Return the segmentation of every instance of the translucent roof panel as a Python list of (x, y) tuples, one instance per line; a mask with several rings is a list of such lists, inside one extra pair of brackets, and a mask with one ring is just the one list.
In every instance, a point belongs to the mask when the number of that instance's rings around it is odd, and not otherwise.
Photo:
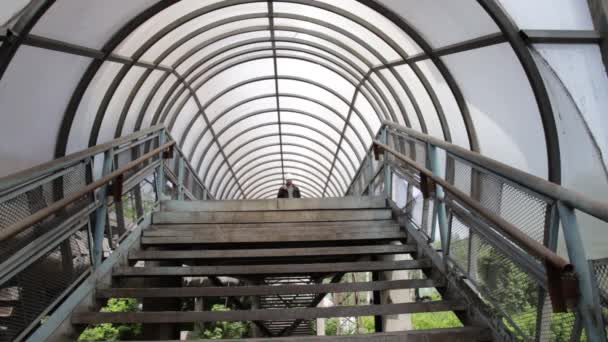
[[(383, 4), (394, 11), (402, 14), (407, 22), (416, 28), (420, 35), (426, 39), (432, 47), (438, 48), (498, 32), (498, 27), (484, 11), (476, 0), (439, 0), (429, 1), (407, 0), (380, 0)], [(430, 16), (434, 20), (428, 20)]]
[[(165, 125), (213, 196), (220, 198), (271, 198), (286, 177), (294, 178), (306, 196), (342, 196), (349, 187), (385, 119), (481, 153), (518, 168), (555, 181), (563, 180), (590, 192), (594, 190), (578, 181), (573, 162), (593, 165), (593, 176), (607, 169), (608, 135), (604, 118), (606, 78), (597, 42), (576, 44), (529, 43), (518, 34), (521, 29), (556, 30), (593, 30), (593, 24), (587, 2), (570, 0), (498, 0), (495, 6), (476, 0), (340, 0), (238, 1), (76, 0), (54, 1), (48, 8), (32, 16), (35, 6), (27, 1), (5, 0), (0, 5), (0, 21), (6, 29), (32, 28), (30, 39), (12, 41), (3, 35), (2, 52), (10, 52), (13, 44), (20, 44), (3, 74), (4, 60), (0, 62), (0, 107), (3, 113), (1, 146), (14, 146), (24, 137), (32, 138), (20, 144), (33, 152), (26, 157), (7, 147), (1, 148), (0, 165), (5, 173), (159, 124)], [(592, 150), (595, 157), (587, 159), (574, 155), (573, 141), (581, 151)], [(561, 168), (564, 177), (549, 172)], [(563, 101), (560, 96), (569, 96), (571, 102)]]

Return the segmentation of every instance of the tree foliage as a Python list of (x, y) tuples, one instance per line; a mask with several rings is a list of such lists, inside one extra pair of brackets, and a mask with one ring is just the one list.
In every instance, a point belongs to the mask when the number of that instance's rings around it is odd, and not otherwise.
[[(191, 337), (194, 339), (238, 339), (249, 335), (249, 325), (243, 322), (230, 322), (221, 321), (203, 325), (204, 329), (196, 328)], [(214, 304), (211, 311), (229, 311), (230, 309), (223, 305), (219, 304)]]
[[(129, 324), (121, 325), (106, 323), (87, 328), (80, 336), (78, 341), (116, 341), (133, 339), (140, 335), (142, 330), (141, 324)], [(106, 306), (100, 311), (105, 312), (134, 312), (139, 311), (139, 302), (135, 299), (130, 298), (122, 299), (116, 299), (114, 298), (109, 300)]]

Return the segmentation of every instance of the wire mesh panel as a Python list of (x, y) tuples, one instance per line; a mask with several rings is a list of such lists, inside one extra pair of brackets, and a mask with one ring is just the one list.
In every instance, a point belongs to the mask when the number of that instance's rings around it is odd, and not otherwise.
[[(1, 198), (0, 209), (0, 231), (4, 230), (65, 197), (78, 193), (87, 183), (89, 166), (89, 162), (82, 162), (46, 177), (41, 181), (32, 183)], [(57, 220), (61, 213), (53, 216), (21, 232), (7, 240), (0, 242), (0, 260), (4, 260), (37, 237), (43, 234), (53, 227), (52, 220)], [(91, 195), (85, 195), (67, 207), (64, 212), (81, 208), (85, 205), (91, 203), (92, 199)]]
[[(409, 137), (405, 134), (404, 134), (391, 130), (388, 131), (389, 142), (389, 146), (393, 148), (417, 163), (424, 166), (427, 165), (427, 144), (419, 140)], [(389, 160), (394, 162), (398, 160), (395, 157), (391, 155)]]
[(604, 325), (608, 334), (608, 258), (591, 260), (591, 268), (594, 273), (594, 278), (600, 301), (602, 308), (602, 316), (604, 320)]
[(449, 163), (453, 163), (454, 177), (453, 185), (466, 194), (470, 196), (491, 211), (517, 227), (530, 237), (539, 242), (544, 243), (545, 239), (545, 233), (548, 223), (548, 212), (554, 202), (522, 187), (464, 161), (448, 153), (447, 158)]
[(36, 325), (42, 322), (49, 306), (61, 297), (71, 286), (77, 280), (91, 268), (91, 260), (89, 252), (89, 241), (87, 227), (83, 227), (50, 251), (39, 258), (6, 282), (0, 285), (0, 341), (12, 341), (31, 325)]
[(541, 341), (569, 341), (575, 327), (575, 317), (573, 313), (554, 313), (547, 293), (544, 288), (545, 278), (541, 270), (539, 278), (540, 261), (526, 253), (518, 246), (480, 219), (473, 216), (451, 197), (446, 202), (450, 211), (450, 239), (448, 256), (450, 260), (475, 286), (487, 303), (492, 306), (507, 328), (520, 341), (534, 341), (542, 337)]

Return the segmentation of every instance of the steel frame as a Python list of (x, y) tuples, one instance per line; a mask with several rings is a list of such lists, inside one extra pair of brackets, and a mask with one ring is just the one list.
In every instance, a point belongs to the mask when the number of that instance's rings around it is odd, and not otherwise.
[[(516, 28), (495, 0), (477, 0), (501, 29), (502, 36), (507, 40), (515, 51), (528, 77), (538, 103), (545, 134), (549, 163), (549, 180), (559, 183), (561, 175), (559, 148), (551, 105), (539, 71), (526, 47), (526, 43)], [(124, 38), (146, 20), (177, 1), (171, 0), (151, 6), (122, 28), (104, 47), (106, 57), (94, 60), (75, 91), (68, 106), (57, 141), (56, 156), (63, 155), (72, 123), (82, 96), (88, 85), (105, 60), (112, 60), (111, 52)], [(466, 104), (460, 91), (448, 70), (439, 58), (439, 54), (406, 22), (377, 2), (370, 0), (356, 0), (383, 15), (398, 26), (413, 39), (436, 66), (450, 87), (460, 108), (467, 127), (472, 150), (475, 150), (474, 132), (470, 129)], [(20, 45), (26, 43), (29, 30), (55, 1), (49, 0), (28, 5), (23, 14), (9, 32), (19, 32), (18, 38), (8, 37), (4, 38), (4, 43), (0, 48), (0, 77), (4, 73), (14, 54)], [(150, 39), (143, 45), (152, 45), (166, 34), (186, 22), (195, 18), (202, 13), (247, 3), (260, 2), (251, 0), (228, 0), (214, 6), (208, 6), (188, 14), (168, 25)], [(284, 0), (283, 2), (294, 3), (321, 8), (337, 14), (354, 21), (369, 29), (371, 25), (364, 20), (334, 6), (309, 0)], [(465, 51), (476, 47), (475, 42), (464, 42), (451, 46), (454, 50)], [(502, 37), (495, 36), (479, 42), (479, 47), (501, 41)], [(126, 70), (140, 62), (137, 53), (132, 61), (124, 60)], [(124, 77), (126, 73), (120, 72), (118, 79)], [(168, 77), (169, 72), (165, 70), (165, 74), (162, 78)], [(150, 74), (152, 70), (147, 70), (145, 74)], [(117, 86), (121, 82), (112, 82)], [(384, 40), (390, 45), (390, 40)], [(143, 46), (137, 51), (143, 51)], [(411, 98), (413, 104), (416, 98)], [(389, 91), (393, 88), (388, 85)], [(387, 108), (392, 107), (387, 103)], [(375, 35), (378, 31), (372, 31)], [(137, 125), (141, 125), (140, 119)]]
[[(291, 125), (296, 126), (300, 128), (308, 129), (323, 136), (329, 140), (335, 143), (332, 139), (323, 132), (311, 126), (296, 123), (288, 122), (284, 122), (285, 125)], [(273, 126), (277, 123), (265, 123), (267, 124), (262, 124), (251, 127), (247, 130), (252, 130), (263, 127), (268, 126)], [(348, 182), (343, 176), (340, 171), (340, 174), (343, 187), (345, 187)], [(217, 169), (212, 178), (211, 184), (213, 181), (216, 178), (218, 169), (224, 164), (220, 164), (219, 168)], [(218, 191), (220, 187), (223, 182), (219, 182), (217, 187)], [(307, 136), (307, 140), (314, 141)], [(209, 163), (208, 165), (213, 165), (213, 163)], [(287, 110), (284, 112), (292, 112)]]
[[(303, 145), (294, 143), (284, 143), (284, 146), (291, 146), (304, 149), (304, 150), (308, 151), (314, 155), (330, 163), (331, 161), (328, 156), (322, 154), (318, 151), (308, 146)], [(230, 198), (230, 194), (231, 194), (235, 184), (233, 183), (229, 189), (227, 183), (224, 189), (220, 194), (219, 198)], [(256, 150), (258, 152), (270, 147), (277, 147), (279, 144), (268, 144), (260, 146)], [(244, 154), (234, 163), (236, 164), (248, 155)], [(338, 172), (342, 178), (342, 179), (346, 179), (343, 175), (341, 170), (338, 170)], [(223, 195), (226, 190), (228, 190), (227, 196), (225, 197)], [(223, 177), (219, 182), (220, 186), (223, 181)], [(344, 169), (348, 172), (348, 169)]]
[[(286, 97), (299, 99), (308, 102), (313, 103), (322, 107), (334, 114), (340, 119), (343, 119), (340, 115), (338, 110), (327, 104), (316, 99), (296, 94), (280, 94), (281, 97)], [(229, 108), (225, 111), (221, 113), (216, 117), (216, 121), (220, 119), (227, 114), (232, 110), (246, 104), (265, 98), (274, 97), (274, 94), (270, 94), (268, 95), (261, 95), (255, 96), (251, 98), (246, 99), (238, 103), (234, 106)], [(354, 132), (362, 146), (366, 146), (365, 149), (368, 149), (360, 133), (354, 129), (353, 125), (349, 125)], [(195, 142), (195, 147), (192, 151), (192, 157), (198, 146), (202, 141), (202, 139), (207, 130), (208, 129), (204, 129), (199, 136), (196, 144)], [(202, 152), (201, 160), (206, 155), (208, 148), (207, 148)], [(200, 160), (198, 166), (197, 164), (197, 169), (200, 169)], [(328, 126), (329, 128), (334, 129), (333, 126)], [(353, 146), (353, 151), (357, 151)]]
[[(252, 143), (265, 138), (273, 137), (277, 137), (279, 133), (275, 134), (270, 133), (258, 136), (250, 139), (238, 145), (228, 156), (229, 158), (244, 147)], [(321, 144), (315, 141), (304, 135), (291, 133), (283, 133), (284, 136), (288, 136), (292, 137), (301, 138), (307, 140), (316, 145), (322, 150), (331, 151), (328, 147)], [(210, 184), (214, 184), (214, 180), (217, 175), (217, 171), (221, 170), (222, 164), (220, 164), (215, 170), (216, 172), (211, 180)], [(302, 145), (284, 143), (284, 145), (293, 145), (299, 147)], [(342, 164), (343, 168), (348, 172), (349, 170), (346, 166)], [(258, 147), (254, 148), (259, 151), (263, 146)], [(209, 168), (213, 167), (213, 163), (209, 163)], [(243, 153), (243, 157), (247, 155), (246, 153)], [(237, 137), (234, 137), (230, 140), (233, 140)], [(221, 181), (217, 184), (221, 184), (222, 180)]]
[[(298, 160), (294, 159), (283, 158), (285, 162), (292, 162), (299, 163), (308, 167), (316, 171), (320, 175), (325, 175), (319, 168), (312, 164)], [(243, 172), (242, 177), (245, 177), (246, 174), (262, 166), (267, 163), (279, 162), (281, 159), (274, 159), (272, 160), (266, 160), (255, 165), (251, 167), (246, 171)], [(338, 197), (343, 193), (344, 189), (339, 188), (332, 182), (333, 187), (332, 190), (334, 196)], [(286, 166), (286, 168), (290, 168), (299, 169), (302, 171), (308, 172), (311, 170), (306, 170), (302, 168), (293, 166)], [(263, 172), (267, 171), (267, 169), (257, 171), (259, 172)], [(274, 154), (267, 154), (267, 156), (274, 156)], [(286, 157), (290, 154), (286, 153)], [(312, 161), (315, 159), (307, 159)], [(304, 156), (301, 153), (300, 156)], [(327, 168), (326, 171), (330, 171)]]

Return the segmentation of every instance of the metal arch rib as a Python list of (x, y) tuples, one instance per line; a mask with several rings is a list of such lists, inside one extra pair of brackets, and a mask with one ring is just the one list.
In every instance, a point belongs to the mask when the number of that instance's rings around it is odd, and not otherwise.
[[(299, 60), (320, 66), (336, 74), (356, 88), (359, 84), (350, 79), (340, 71), (330, 66), (322, 64), (315, 60), (300, 56), (294, 56), (286, 54), (284, 55), (280, 54), (277, 58)], [(207, 78), (210, 79), (239, 65), (258, 60), (273, 58), (273, 56), (263, 55), (261, 56), (253, 56), (246, 59), (238, 60), (218, 70)], [(367, 92), (369, 93), (362, 93), (373, 108), (376, 113), (380, 113), (380, 109), (377, 107), (375, 94)], [(170, 121), (168, 126), (171, 130), (177, 119), (177, 115), (174, 115)], [(257, 49), (256, 52), (263, 51), (271, 51), (265, 48), (263, 49)], [(215, 65), (210, 65), (205, 71), (209, 70), (215, 67), (217, 64)], [(179, 98), (181, 94), (175, 94), (174, 99)], [(215, 117), (211, 122), (217, 121)], [(240, 57), (243, 55), (240, 54), (235, 57)], [(375, 101), (370, 100), (370, 95), (374, 100)], [(161, 121), (165, 121), (163, 118)], [(231, 58), (227, 58), (227, 60)]]
[[(303, 157), (307, 159), (315, 162), (323, 168), (329, 171), (329, 169), (318, 160), (307, 157), (300, 153), (288, 151), (289, 152), (285, 152), (285, 155), (291, 155)], [(223, 194), (228, 187), (230, 183), (230, 181), (223, 186), (225, 177), (223, 176), (218, 183), (218, 187), (216, 192)], [(347, 188), (350, 180), (346, 180), (342, 171), (339, 171), (338, 178), (342, 182), (338, 184), (340, 184), (343, 188)], [(235, 170), (238, 176), (239, 172), (240, 174), (240, 169), (244, 168), (251, 164), (255, 162), (255, 159), (251, 159), (242, 165), (238, 166)], [(255, 158), (259, 159), (275, 154), (273, 153), (268, 153)], [(333, 187), (338, 191), (338, 186), (332, 182)], [(233, 189), (234, 183), (229, 189), (229, 192)], [(238, 159), (239, 162), (245, 157), (243, 156)], [(269, 146), (277, 146), (273, 144)], [(313, 152), (313, 154), (319, 154), (317, 153)], [(328, 158), (325, 160), (329, 162)], [(287, 146), (292, 146), (291, 144)], [(241, 176), (245, 174), (243, 173)]]
[[(359, 72), (363, 77), (364, 71), (359, 69), (358, 66), (340, 54), (339, 54), (320, 45), (312, 43), (308, 44), (303, 43), (303, 40), (284, 37), (275, 40), (277, 41), (306, 46), (305, 47), (319, 49), (328, 54), (339, 59), (350, 67), (355, 71)], [(228, 46), (224, 49), (217, 51), (217, 55), (213, 54), (193, 65), (194, 70), (212, 58), (222, 53), (234, 48), (238, 48), (246, 45), (267, 42), (269, 41), (266, 39), (253, 39)], [(370, 84), (374, 90), (382, 99), (382, 101), (376, 100), (378, 102), (378, 106), (385, 106), (388, 101), (382, 91), (380, 91), (376, 83), (372, 80), (370, 80)], [(280, 48), (283, 50), (293, 50), (313, 55), (319, 58), (327, 60), (324, 56), (311, 52), (310, 50), (289, 48)], [(142, 118), (141, 117), (151, 99), (151, 95), (149, 95), (136, 122), (141, 122)], [(158, 82), (154, 90), (150, 93), (155, 93), (160, 86), (160, 83), (164, 82), (164, 79)], [(377, 112), (382, 112), (386, 116), (386, 112), (384, 108)], [(371, 93), (375, 95), (369, 88), (366, 83), (366, 89)], [(163, 107), (167, 99), (165, 99), (159, 107)], [(199, 72), (196, 77), (197, 77), (205, 72)], [(356, 78), (352, 72), (350, 72), (353, 77)], [(332, 63), (336, 64), (333, 60)], [(339, 66), (343, 68), (345, 66)], [(370, 103), (374, 103), (371, 100)]]
[[(261, 196), (265, 196), (276, 197), (278, 193), (278, 188), (282, 185), (278, 184), (270, 184), (274, 181), (270, 181), (265, 184), (263, 184), (261, 188), (254, 193), (254, 197), (251, 198), (254, 199), (259, 199), (263, 197)], [(306, 197), (307, 194), (309, 189), (300, 189), (300, 191), (303, 197)], [(313, 195), (318, 196), (311, 192), (310, 195)], [(274, 192), (274, 196), (272, 195)], [(308, 197), (312, 197), (314, 196), (310, 196)]]
[[(285, 161), (291, 162), (295, 162), (300, 163), (309, 167), (315, 171), (319, 174), (324, 174), (323, 170), (329, 173), (329, 168), (315, 160), (303, 154), (290, 152), (286, 152), (285, 155), (286, 156)], [(273, 157), (276, 153), (268, 153), (258, 157), (247, 162), (242, 165), (238, 169), (237, 173), (242, 173), (239, 177), (244, 178), (251, 172), (263, 165), (263, 163), (267, 163), (276, 162), (276, 159), (266, 160), (263, 162), (258, 162), (257, 164), (250, 166), (250, 165), (258, 160), (269, 157)], [(332, 183), (335, 193), (339, 193), (342, 191), (346, 191), (346, 188), (343, 183), (341, 188)], [(306, 160), (306, 161), (299, 160), (295, 159), (290, 159), (291, 156), (295, 156), (300, 157)], [(249, 166), (249, 168), (241, 172), (239, 170), (244, 168)], [(311, 162), (317, 163), (315, 164), (309, 162)]]
[[(277, 134), (270, 133), (272, 134), (265, 134), (251, 139), (246, 142), (242, 143), (236, 147), (233, 151), (227, 156), (230, 157), (235, 153), (240, 150), (244, 147), (253, 142), (262, 139), (272, 137), (276, 137)], [(307, 140), (315, 144), (331, 153), (331, 150), (325, 146), (315, 141), (304, 135), (291, 133), (284, 133), (285, 136), (295, 137)], [(218, 175), (216, 171), (211, 179), (210, 184), (214, 184), (215, 178)], [(344, 164), (342, 164), (343, 169), (348, 170)], [(218, 171), (223, 165), (223, 163), (218, 166)], [(209, 165), (213, 165), (212, 161)], [(269, 125), (267, 124), (261, 124), (264, 125)], [(259, 127), (255, 127), (254, 129)], [(220, 181), (218, 184), (222, 182)]]
[[(222, 146), (216, 136), (212, 126), (211, 125), (209, 129), (212, 136), (213, 140), (217, 145), (220, 153), (224, 158), (224, 160), (227, 165), (230, 172), (233, 176), (241, 192), (242, 192), (242, 187), (241, 187), (232, 167), (224, 151)], [(193, 97), (199, 109), (199, 113), (196, 115), (200, 115), (204, 120), (207, 126), (209, 126), (209, 120), (202, 105), (195, 92), (190, 85), (187, 80), (181, 78), (184, 85), (188, 87), (189, 91), (195, 95)], [(176, 77), (182, 78), (180, 77), (182, 76), (176, 73)]]
[(477, 0), (480, 5), (489, 14), (506, 37), (517, 56), (526, 74), (534, 93), (539, 110), (543, 126), (546, 145), (548, 162), (548, 180), (557, 184), (561, 184), (561, 160), (559, 140), (552, 104), (540, 72), (532, 56), (518, 30), (516, 26), (495, 0)]
[(279, 134), (280, 153), (281, 161), (281, 165), (283, 181), (285, 181), (285, 173), (283, 149), (283, 142), (281, 119), (281, 104), (279, 94), (280, 90), (279, 86), (277, 53), (276, 51), (274, 13), (274, 7), (273, 0), (268, 0), (268, 18), (270, 29), (270, 33), (272, 49), (274, 74), (275, 96), (277, 114), (277, 118)]
[[(271, 80), (274, 78), (271, 76), (265, 76), (263, 77), (258, 77), (248, 80), (239, 83), (231, 86), (223, 90), (217, 95), (207, 102), (203, 109), (231, 91), (239, 88), (243, 86), (257, 82)], [(347, 105), (349, 105), (349, 101), (336, 92), (332, 89), (328, 87), (313, 81), (308, 80), (297, 77), (293, 77), (281, 76), (280, 79), (292, 80), (310, 84), (318, 87), (328, 92)], [(373, 137), (375, 133), (371, 129), (370, 125), (363, 118), (362, 114), (355, 108), (353, 108), (354, 113), (358, 115), (366, 126), (371, 137)], [(188, 126), (191, 128), (195, 121), (195, 118), (193, 118)], [(188, 134), (189, 130), (188, 130), (183, 134)], [(207, 178), (204, 175), (203, 179)]]
[[(258, 185), (258, 187), (251, 192), (252, 198), (259, 196), (259, 194), (265, 192), (263, 191), (269, 192), (273, 191), (277, 192), (282, 183), (281, 184), (281, 179), (277, 178), (273, 178), (275, 179), (270, 179)], [(313, 195), (320, 198), (323, 197), (319, 191), (315, 188), (310, 186), (309, 182), (298, 179), (297, 178), (297, 182), (301, 183), (309, 187), (307, 188), (300, 188), (300, 192), (309, 192)], [(275, 188), (272, 191), (271, 188)]]
[[(287, 169), (292, 169), (298, 171), (304, 171), (304, 174), (298, 172), (290, 171), (292, 175), (304, 178), (312, 184), (318, 187), (320, 191), (323, 185), (322, 182), (324, 181), (307, 175), (308, 171), (301, 168), (291, 167)], [(250, 184), (245, 186), (244, 187), (245, 194), (250, 198), (250, 189), (255, 186), (258, 182), (270, 177), (279, 176), (283, 175), (281, 172), (273, 173), (257, 177), (254, 181), (253, 179)], [(259, 172), (271, 171), (275, 168), (268, 168)]]
[[(262, 110), (249, 113), (244, 115), (226, 125), (221, 131), (221, 134), (218, 134), (218, 138), (233, 125), (237, 124), (244, 120), (256, 115), (264, 114), (273, 111), (271, 110)], [(342, 133), (334, 125), (318, 116), (306, 111), (291, 109), (284, 111), (291, 112), (307, 116), (315, 119), (323, 123), (339, 134)], [(311, 126), (295, 123), (294, 125), (305, 127), (310, 129), (324, 136), (329, 140), (333, 141), (333, 139), (326, 134)], [(359, 163), (363, 160), (361, 156), (348, 137), (345, 137), (350, 147), (355, 154)], [(197, 166), (197, 170), (199, 170), (201, 166), (203, 158), (208, 154), (209, 146), (203, 150)], [(358, 136), (363, 150), (368, 149), (362, 138)], [(193, 149), (193, 154), (196, 150), (199, 143), (200, 145), (200, 140)], [(351, 159), (350, 161), (352, 166), (355, 167), (355, 165)], [(203, 179), (207, 177), (207, 172), (204, 173)], [(238, 133), (239, 135), (248, 132), (246, 131)], [(270, 125), (275, 123), (267, 123)], [(230, 141), (234, 140), (234, 137), (233, 137)], [(259, 124), (256, 128), (261, 126)], [(212, 159), (211, 164), (214, 163)]]
[[(284, 143), (284, 146), (290, 146), (303, 149), (313, 154), (318, 156), (320, 158), (326, 160), (329, 164), (331, 161), (329, 158), (318, 151), (308, 146), (295, 143)], [(218, 198), (224, 198), (224, 193), (228, 190), (228, 192), (226, 194), (228, 197), (233, 191), (235, 184), (233, 183), (229, 190), (227, 186), (223, 189)], [(275, 143), (271, 144), (266, 144), (258, 147), (255, 151), (261, 151), (268, 148), (279, 146)], [(243, 156), (239, 157), (237, 161), (235, 161), (235, 166), (241, 160), (246, 157), (245, 153)], [(340, 170), (337, 171), (344, 177), (344, 176)], [(348, 174), (349, 170), (345, 168), (345, 169)], [(349, 177), (352, 178), (352, 176)]]
[[(225, 146), (229, 145), (237, 138), (241, 135), (260, 128), (277, 125), (272, 122), (270, 123), (264, 123), (249, 127), (241, 132), (241, 133), (230, 138), (230, 140), (226, 142)], [(304, 139), (323, 147), (327, 150), (330, 150), (325, 146), (305, 135), (293, 133), (290, 133), (285, 136), (291, 136)], [(301, 124), (297, 123), (296, 126), (308, 129), (315, 132), (320, 132), (316, 128)], [(356, 166), (350, 157), (351, 156), (346, 155), (348, 160), (353, 168), (356, 169)], [(213, 165), (217, 157), (216, 153), (207, 165)], [(215, 175), (211, 178), (210, 184), (214, 184), (215, 178), (217, 174), (213, 174)], [(237, 150), (245, 146), (241, 145), (237, 146)], [(346, 169), (345, 163), (341, 163), (342, 167)], [(270, 134), (266, 134), (265, 137), (270, 137)], [(335, 143), (332, 138), (329, 140)], [(232, 151), (228, 156), (232, 156)], [(223, 166), (222, 162), (219, 167)], [(205, 176), (209, 175), (205, 172)]]
[[(316, 184), (312, 183), (305, 178), (299, 175), (295, 175), (302, 178), (303, 179), (296, 178), (294, 179), (298, 182), (303, 184), (307, 186), (309, 191), (313, 193), (319, 197), (323, 197), (321, 193), (321, 191)], [(274, 185), (274, 186), (283, 184), (282, 179), (283, 178), (275, 178), (269, 179), (259, 184), (248, 194), (250, 197), (258, 191), (254, 191), (260, 187), (272, 182), (277, 182), (279, 183)], [(274, 176), (279, 175), (278, 173)]]
[[(250, 113), (232, 122), (225, 127), (222, 132), (218, 134), (218, 138), (228, 129), (234, 125), (239, 123), (242, 121), (255, 116), (273, 112), (275, 110), (263, 110)], [(293, 126), (305, 128), (317, 133), (337, 145), (337, 143), (328, 135), (324, 132), (312, 126), (296, 122), (288, 122), (284, 121), (284, 124)], [(312, 114), (307, 113), (307, 112), (289, 108), (285, 108), (284, 112), (296, 113), (314, 118), (318, 120), (322, 120), (322, 119)], [(348, 142), (351, 149), (358, 159), (359, 164), (362, 160), (361, 157), (357, 150), (353, 147), (352, 143)], [(251, 130), (266, 126), (271, 126), (275, 124), (274, 122), (269, 122), (271, 123), (266, 123), (247, 128)], [(331, 125), (331, 123), (327, 123), (327, 125), (339, 134), (340, 133), (335, 126)], [(206, 151), (208, 151), (208, 147), (207, 147), (202, 155), (206, 155)], [(209, 163), (212, 165), (215, 158)], [(352, 161), (350, 165), (354, 165)], [(345, 139), (349, 139), (346, 136)], [(346, 185), (346, 180), (344, 185)]]
[[(85, 93), (93, 79), (103, 64), (104, 60), (93, 60), (79, 81), (69, 101), (61, 121), (54, 152), (56, 158), (64, 156), (66, 152), (68, 142), (69, 134), (79, 106)], [(115, 33), (102, 48), (101, 52), (108, 55), (141, 24), (166, 8), (180, 0), (168, 0), (159, 2), (144, 11), (131, 20)]]

